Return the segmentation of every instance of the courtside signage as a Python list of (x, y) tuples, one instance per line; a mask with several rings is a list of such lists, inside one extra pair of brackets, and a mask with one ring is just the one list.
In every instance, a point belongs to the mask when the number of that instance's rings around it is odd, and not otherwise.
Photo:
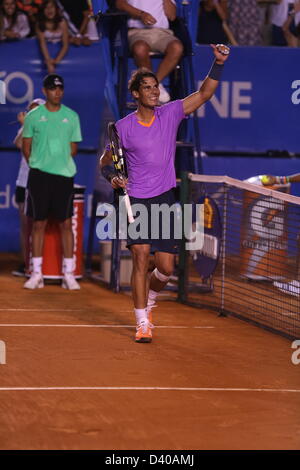
[(292, 89), (297, 90), (292, 93), (291, 100), (294, 105), (299, 105), (300, 103), (300, 80), (294, 80), (292, 84)]
[(4, 81), (0, 80), (0, 104), (6, 104), (6, 85)]
[(0, 340), (0, 365), (5, 365), (6, 363), (6, 345), (4, 341)]
[(300, 363), (300, 340), (295, 340), (292, 344), (292, 349), (296, 349), (295, 350), (292, 355), (291, 360), (294, 365), (299, 365)]

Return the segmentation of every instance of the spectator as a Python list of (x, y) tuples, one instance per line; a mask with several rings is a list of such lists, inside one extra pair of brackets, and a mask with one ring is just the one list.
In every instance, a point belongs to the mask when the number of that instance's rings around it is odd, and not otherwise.
[(19, 10), (26, 14), (29, 20), (31, 31), (31, 35), (35, 35), (35, 28), (36, 18), (38, 11), (39, 8), (42, 4), (44, 0), (17, 0), (17, 6)]
[(243, 46), (255, 46), (262, 45), (262, 17), (260, 8), (256, 0), (229, 0), (229, 26), (238, 44)]
[[(38, 12), (36, 28), (36, 32), (45, 64), (49, 73), (54, 73), (56, 65), (60, 63), (68, 51), (69, 47), (69, 36), (67, 23), (62, 16), (55, 0), (45, 0)], [(62, 45), (56, 57), (51, 57), (48, 49), (47, 42), (55, 44), (61, 42)]]
[[(69, 37), (67, 24), (64, 18), (62, 18), (59, 8), (55, 0), (45, 0), (38, 12), (36, 31), (42, 54), (49, 74), (54, 72), (57, 64), (59, 64), (68, 51), (69, 45)], [(47, 42), (54, 43), (62, 42), (62, 46), (55, 58), (51, 57), (48, 49)]]
[(16, 0), (3, 0), (0, 9), (0, 40), (16, 40), (24, 38), (30, 33), (30, 29), (28, 20), (26, 16), (22, 13), (17, 10)]
[(63, 253), (63, 278), (62, 287), (74, 290), (81, 289), (73, 274), (74, 268), (73, 254), (74, 246), (72, 227), (73, 193), (74, 176), (76, 172), (76, 166), (73, 158), (77, 152), (77, 142), (82, 141), (81, 134), (79, 116), (72, 110), (61, 103), (64, 92), (64, 81), (59, 75), (51, 74), (43, 80), (43, 92), (46, 97), (46, 103), (27, 115), (24, 124), (22, 146), (23, 153), (30, 166), (28, 181), (28, 194), (27, 215), (33, 218), (32, 241), (32, 253), (33, 271), (30, 278), (23, 286), (28, 289), (40, 288), (44, 286), (42, 271), (44, 235), (48, 217), (51, 216), (59, 222)]
[(224, 31), (222, 23), (227, 19), (227, 0), (203, 0), (200, 2), (199, 15), (198, 27), (197, 42), (200, 44), (210, 44), (227, 43), (227, 37)]
[(291, 47), (298, 47), (299, 43), (300, 31), (300, 19), (299, 15), (300, 9), (300, 0), (295, 1), (294, 8), (290, 10), (288, 18), (283, 25), (282, 29), (288, 46)]
[(147, 0), (116, 0), (116, 7), (120, 10), (124, 11), (129, 14), (131, 18), (128, 22), (129, 29), (128, 34), (129, 45), (134, 57), (136, 63), (138, 67), (145, 67), (150, 70), (152, 69), (150, 56), (150, 52), (158, 52), (164, 54), (164, 58), (159, 65), (156, 75), (159, 82), (160, 94), (160, 103), (164, 103), (170, 100), (169, 94), (162, 85), (162, 82), (177, 65), (183, 53), (183, 44), (177, 39), (169, 28), (169, 20), (172, 21), (176, 18), (176, 0), (153, 0), (150, 2)]
[[(300, 13), (298, 9), (299, 4), (298, 0), (281, 0), (281, 2), (277, 5), (272, 6), (271, 16), (272, 32), (272, 45), (277, 46), (281, 46), (294, 45), (295, 41), (292, 36), (297, 36), (296, 29), (296, 25), (298, 25), (300, 21)], [(295, 9), (295, 14), (292, 14), (293, 18), (289, 18), (289, 13), (292, 13)]]
[(90, 18), (90, 10), (89, 5), (87, 0), (77, 0), (76, 3), (72, 0), (59, 0), (57, 3), (61, 9), (62, 13), (68, 24), (70, 33), (70, 43), (78, 46), (83, 45), (87, 46), (91, 45), (92, 41), (98, 40), (99, 38), (96, 25), (94, 20)]
[[(24, 156), (22, 155), (21, 161), (17, 178), (16, 183), (15, 199), (19, 209), (20, 223), (20, 239), (22, 258), (22, 264), (11, 274), (18, 276), (25, 276), (25, 268), (28, 256), (27, 246), (29, 237), (30, 227), (30, 219), (26, 215), (24, 211), (25, 205), (25, 193), (27, 184), (29, 169), (28, 165)], [(18, 120), (21, 126), (14, 140), (16, 147), (20, 149), (22, 148), (22, 136), (24, 123), (26, 112), (20, 112), (17, 117)], [(40, 105), (45, 104), (45, 100), (37, 98), (30, 102), (27, 108), (29, 112)]]

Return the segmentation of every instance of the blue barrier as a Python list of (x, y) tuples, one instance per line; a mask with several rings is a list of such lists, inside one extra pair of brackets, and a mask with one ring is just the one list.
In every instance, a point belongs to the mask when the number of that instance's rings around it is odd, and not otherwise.
[[(20, 159), (20, 154), (17, 150), (16, 152), (0, 152), (0, 162), (1, 166), (0, 183), (0, 252), (18, 252), (20, 248), (19, 241), (19, 218), (18, 209), (16, 204), (14, 195), (16, 178), (18, 171)], [(85, 210), (84, 233), (84, 246), (86, 246), (89, 223), (92, 194), (95, 184), (96, 173), (95, 169), (97, 165), (97, 156), (93, 153), (80, 153), (75, 158), (77, 169), (77, 174), (75, 178), (75, 183), (86, 186), (85, 197)], [(97, 246), (95, 241), (95, 250)]]
[[(79, 49), (72, 45), (62, 62), (57, 67), (57, 73), (63, 76), (65, 80), (65, 92), (63, 103), (80, 114), (83, 138), (82, 147), (97, 147), (99, 138), (100, 125), (104, 96), (103, 92), (106, 75), (100, 44), (96, 43), (89, 47)], [(16, 120), (17, 113), (24, 110), (29, 102), (35, 97), (42, 97), (42, 79), (47, 73), (41, 58), (37, 40), (33, 38), (1, 45), (0, 79), (5, 82), (7, 91), (6, 104), (0, 105), (0, 147), (12, 146), (12, 141), (16, 133), (18, 125), (10, 125), (9, 123)], [(55, 44), (49, 44), (50, 53), (54, 54), (59, 46)]]
[[(199, 110), (202, 149), (209, 151), (233, 151), (264, 152), (271, 149), (280, 150), (287, 150), (294, 153), (299, 152), (299, 145), (300, 75), (299, 63), (300, 49), (271, 47), (267, 48), (241, 47), (232, 47), (231, 55), (225, 66), (222, 81), (213, 99)], [(211, 48), (206, 46), (196, 46), (194, 59), (195, 75), (199, 81), (204, 79), (212, 63), (212, 57)]]
[[(214, 99), (201, 110), (199, 119), (203, 149), (213, 151), (247, 151), (264, 152), (270, 149), (285, 149), (291, 152), (299, 152), (298, 137), (300, 93), (300, 78), (297, 66), (299, 50), (272, 48), (232, 48), (232, 55), (225, 68), (222, 83)], [(101, 45), (96, 44), (88, 48), (72, 48), (56, 71), (65, 77), (66, 85), (64, 103), (80, 114), (84, 140), (80, 147), (97, 147), (104, 109), (104, 92), (106, 77)], [(7, 103), (0, 106), (0, 147), (10, 147), (19, 125), (9, 125), (9, 121), (14, 121), (18, 112), (24, 109), (32, 97), (41, 96), (41, 83), (46, 71), (43, 69), (36, 39), (29, 39), (21, 42), (1, 44), (0, 80), (7, 82)], [(20, 157), (18, 152), (2, 152), (0, 154), (1, 163), (0, 184), (0, 251), (19, 251), (19, 236), (18, 213), (13, 197)], [(297, 159), (244, 158), (208, 158), (203, 160), (204, 174), (225, 174), (241, 179), (262, 173), (286, 174), (300, 171)], [(76, 158), (78, 170), (76, 182), (86, 186), (85, 247), (89, 220), (88, 214), (95, 181), (96, 155), (80, 153)], [(212, 62), (212, 54), (209, 46), (196, 46), (194, 59), (197, 81), (203, 80)], [(300, 191), (295, 184), (292, 191)]]

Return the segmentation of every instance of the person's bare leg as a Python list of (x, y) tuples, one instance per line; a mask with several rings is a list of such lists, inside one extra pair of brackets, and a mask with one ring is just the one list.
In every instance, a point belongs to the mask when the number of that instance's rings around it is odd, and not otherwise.
[[(156, 252), (154, 256), (155, 264), (158, 271), (164, 276), (168, 278), (172, 275), (174, 268), (174, 261), (175, 255), (170, 253), (160, 252)], [(150, 277), (149, 290), (152, 290), (158, 293), (165, 287), (169, 279), (163, 281), (158, 279), (153, 270)]]
[(165, 55), (162, 61), (160, 63), (156, 75), (159, 82), (162, 82), (165, 77), (169, 75), (169, 74), (176, 66), (180, 60), (183, 52), (183, 47), (182, 43), (178, 40), (173, 40), (168, 46), (166, 50)]
[(30, 220), (28, 216), (24, 213), (24, 208), (25, 204), (23, 203), (19, 203), (19, 207), (20, 229), (20, 244), (21, 250), (22, 260), (26, 265), (27, 259), (27, 254), (28, 248), (27, 250), (28, 241), (30, 226)]
[(58, 224), (60, 228), (62, 245), (63, 253), (64, 258), (73, 258), (73, 251), (74, 241), (72, 227), (72, 218), (69, 218)]
[(38, 258), (42, 257), (43, 251), (44, 238), (46, 225), (47, 224), (47, 220), (42, 220), (44, 221), (35, 221), (33, 222), (32, 231), (32, 254), (33, 258)]
[(71, 290), (80, 290), (80, 286), (76, 280), (74, 274), (75, 269), (73, 256), (74, 252), (74, 239), (72, 227), (72, 218), (68, 218), (59, 224), (61, 235), (62, 246), (63, 252), (63, 263), (62, 270), (63, 272), (62, 287)]
[(132, 245), (130, 249), (132, 254), (133, 267), (132, 272), (131, 281), (133, 301), (135, 309), (145, 309), (147, 304), (147, 276), (149, 261), (150, 249), (150, 245), (144, 245), (135, 244), (137, 245)]
[(136, 64), (138, 68), (143, 67), (145, 67), (152, 71), (152, 66), (150, 56), (150, 49), (149, 45), (145, 42), (141, 40), (139, 40), (134, 43), (132, 47), (132, 54), (134, 58)]
[(24, 288), (29, 289), (33, 289), (40, 288), (44, 287), (42, 272), (43, 252), (44, 239), (45, 231), (47, 220), (33, 222), (32, 231), (32, 272), (29, 280), (24, 283)]

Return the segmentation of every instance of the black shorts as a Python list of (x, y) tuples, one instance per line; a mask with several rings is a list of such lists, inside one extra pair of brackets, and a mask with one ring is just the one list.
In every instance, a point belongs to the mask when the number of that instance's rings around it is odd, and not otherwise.
[(26, 188), (20, 186), (16, 186), (15, 193), (15, 200), (17, 204), (20, 204), (25, 202), (25, 200)]
[(73, 178), (48, 173), (35, 169), (30, 169), (28, 181), (27, 209), (26, 212), (27, 216), (31, 217), (36, 221), (40, 221), (45, 220), (51, 217), (59, 221), (63, 221), (73, 216), (73, 182), (74, 184)]
[[(176, 220), (175, 214), (173, 210), (168, 212), (167, 208), (172, 206), (172, 209), (175, 208), (176, 199), (175, 198), (174, 190), (172, 189), (162, 194), (151, 198), (144, 199), (140, 198), (130, 197), (131, 205), (136, 204), (142, 204), (147, 211), (147, 219), (141, 223), (138, 219), (139, 215), (137, 213), (137, 223), (129, 224), (128, 225), (127, 247), (137, 244), (151, 244), (151, 253), (159, 252), (176, 253), (178, 252), (180, 239), (176, 238), (175, 224)], [(164, 203), (166, 211), (164, 212), (157, 211), (151, 213), (151, 208), (154, 204), (157, 208)], [(130, 233), (132, 225), (136, 231), (142, 234), (137, 238)]]

